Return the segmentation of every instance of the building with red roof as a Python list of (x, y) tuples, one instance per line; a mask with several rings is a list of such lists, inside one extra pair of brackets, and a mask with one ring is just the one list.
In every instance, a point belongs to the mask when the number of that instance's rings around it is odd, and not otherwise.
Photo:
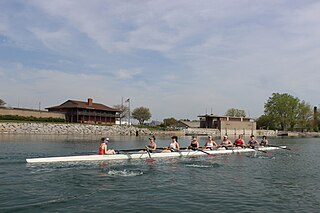
[(50, 112), (55, 112), (64, 113), (66, 118), (67, 122), (77, 123), (100, 124), (115, 124), (117, 118), (119, 118), (119, 110), (115, 109), (99, 103), (94, 103), (92, 98), (88, 98), (87, 102), (72, 100), (68, 100), (60, 105), (46, 108)]

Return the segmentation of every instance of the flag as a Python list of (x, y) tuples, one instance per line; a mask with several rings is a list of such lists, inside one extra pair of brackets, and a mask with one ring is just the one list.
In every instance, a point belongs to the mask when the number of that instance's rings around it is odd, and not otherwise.
[(126, 102), (130, 102), (130, 98), (128, 98), (125, 102), (126, 104)]

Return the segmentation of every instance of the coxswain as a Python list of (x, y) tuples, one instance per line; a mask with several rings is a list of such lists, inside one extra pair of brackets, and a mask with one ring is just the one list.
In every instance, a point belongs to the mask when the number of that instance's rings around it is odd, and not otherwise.
[(214, 141), (212, 136), (208, 136), (208, 139), (204, 146), (203, 150), (212, 150), (218, 147), (218, 146), (215, 141)]
[(195, 150), (199, 149), (199, 142), (197, 141), (197, 137), (196, 136), (192, 136), (192, 139), (189, 147), (187, 148), (190, 149)]
[(101, 138), (101, 142), (99, 148), (99, 153), (100, 155), (107, 154), (116, 154), (114, 150), (108, 150), (107, 145), (109, 141), (109, 138)]
[(234, 145), (235, 147), (239, 147), (244, 148), (246, 145), (243, 139), (243, 135), (241, 133), (238, 138), (238, 139), (235, 140)]
[(255, 139), (254, 135), (252, 135), (251, 134), (250, 139), (248, 142), (248, 147), (253, 149), (256, 147), (254, 146), (259, 146), (259, 142)]
[(268, 146), (268, 141), (266, 136), (263, 136), (261, 142), (260, 141), (260, 146)]

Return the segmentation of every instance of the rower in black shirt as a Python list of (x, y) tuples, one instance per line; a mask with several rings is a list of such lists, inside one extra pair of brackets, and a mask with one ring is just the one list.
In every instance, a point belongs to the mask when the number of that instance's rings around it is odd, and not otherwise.
[(199, 149), (199, 142), (197, 140), (196, 136), (192, 136), (192, 139), (189, 147), (187, 148), (190, 149), (195, 150)]

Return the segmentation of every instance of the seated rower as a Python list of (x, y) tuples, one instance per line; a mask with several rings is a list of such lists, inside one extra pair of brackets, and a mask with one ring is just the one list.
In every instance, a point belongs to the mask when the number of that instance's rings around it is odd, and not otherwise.
[(163, 151), (161, 152), (173, 152), (178, 151), (180, 150), (180, 146), (178, 142), (178, 138), (177, 136), (173, 136), (171, 137), (172, 141), (168, 147), (165, 147)]
[(235, 147), (239, 147), (244, 148), (246, 145), (243, 139), (243, 135), (241, 133), (236, 141), (235, 139), (234, 145)]
[(261, 142), (260, 141), (260, 146), (268, 146), (268, 141), (266, 136), (263, 136)]
[(116, 154), (115, 151), (110, 149), (109, 151), (107, 148), (107, 143), (109, 142), (109, 138), (101, 138), (101, 142), (99, 148), (99, 155), (108, 154)]
[(156, 141), (155, 143), (156, 139), (155, 136), (151, 136), (149, 139), (149, 145), (145, 146), (145, 151), (147, 151), (151, 152), (151, 153), (156, 151), (156, 146), (157, 148)]
[(212, 136), (208, 136), (208, 140), (205, 144), (203, 150), (212, 150), (217, 148), (218, 146), (215, 141), (214, 141)]
[(190, 147), (189, 145), (187, 149), (190, 149), (195, 150), (199, 149), (199, 142), (197, 140), (196, 136), (192, 136), (192, 141), (191, 139)]
[(254, 135), (252, 135), (251, 134), (250, 139), (248, 142), (248, 147), (253, 149), (256, 147), (254, 146), (259, 146), (259, 142), (255, 139)]
[(223, 139), (219, 145), (219, 149), (226, 149), (227, 151), (228, 147), (232, 147), (233, 145), (231, 141), (229, 140), (227, 135), (225, 135)]

